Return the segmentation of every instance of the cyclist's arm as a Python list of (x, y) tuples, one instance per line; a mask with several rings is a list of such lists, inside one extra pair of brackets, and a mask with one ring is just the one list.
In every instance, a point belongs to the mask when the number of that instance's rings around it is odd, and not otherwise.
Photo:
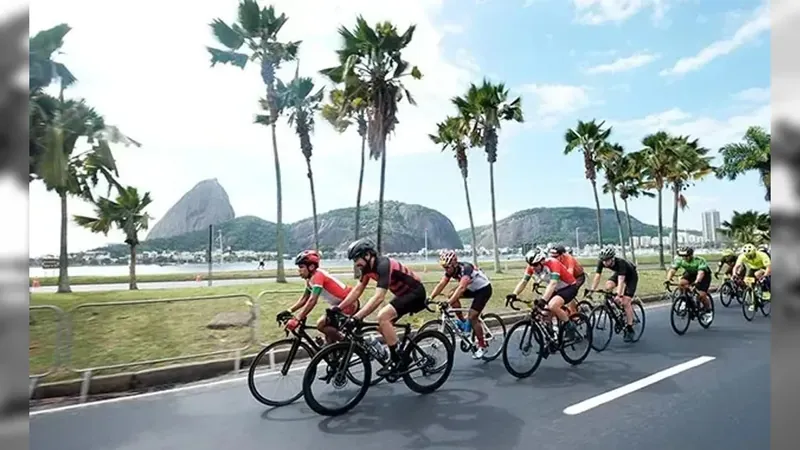
[(763, 261), (766, 267), (765, 268), (764, 276), (768, 276), (771, 275), (771, 259), (768, 255)]
[(601, 261), (598, 261), (594, 276), (592, 282), (590, 290), (596, 290), (599, 284), (601, 275), (603, 270), (603, 265)]
[(470, 283), (470, 278), (467, 276), (462, 276), (459, 282), (457, 287), (450, 297), (449, 300), (449, 304), (452, 306), (460, 299), (467, 287)]
[(513, 294), (517, 296), (524, 290), (528, 283), (531, 278), (531, 274), (529, 274), (527, 268), (526, 270), (523, 277), (517, 285), (513, 291)]
[(338, 305), (340, 309), (346, 309), (358, 300), (365, 290), (370, 279), (363, 275), (360, 281), (350, 292), (342, 302)]
[(370, 314), (379, 307), (385, 298), (390, 284), (391, 264), (389, 258), (383, 258), (378, 261), (376, 269), (377, 275), (377, 281), (374, 295), (369, 299), (362, 309), (353, 316), (358, 319), (362, 319)]
[(442, 292), (449, 282), (450, 278), (446, 276), (444, 276), (440, 281), (433, 289), (430, 295), (430, 299), (433, 299), (442, 293)]
[(676, 258), (673, 262), (667, 273), (667, 281), (671, 281), (675, 275), (677, 271), (681, 266), (681, 261)]
[(321, 284), (324, 280), (324, 276), (317, 271), (312, 277), (309, 284), (311, 285), (310, 289), (306, 287), (306, 293), (307, 299), (299, 314), (299, 319), (303, 319), (307, 317), (315, 307), (323, 288)]
[(699, 283), (704, 279), (706, 271), (710, 271), (710, 269), (706, 262), (704, 260), (700, 260), (702, 261), (698, 264), (698, 273), (695, 281), (695, 285)]
[[(301, 296), (288, 310), (292, 314), (296, 311), (304, 306), (307, 302), (311, 293), (307, 287), (304, 292)], [(306, 316), (301, 316), (304, 317)]]

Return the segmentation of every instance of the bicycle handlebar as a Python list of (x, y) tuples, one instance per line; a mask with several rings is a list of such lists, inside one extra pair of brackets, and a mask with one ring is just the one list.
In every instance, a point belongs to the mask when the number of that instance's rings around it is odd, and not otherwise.
[(535, 307), (542, 310), (546, 309), (546, 303), (543, 299), (539, 298), (532, 301), (519, 298), (515, 297), (516, 298), (507, 298), (505, 303), (506, 307), (508, 307), (515, 311), (519, 311), (522, 309), (515, 306), (515, 303), (522, 303), (530, 307)]

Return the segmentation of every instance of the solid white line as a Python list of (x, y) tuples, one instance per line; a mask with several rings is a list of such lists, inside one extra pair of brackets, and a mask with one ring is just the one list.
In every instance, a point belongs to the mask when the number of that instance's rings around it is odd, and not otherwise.
[[(151, 392), (100, 400), (62, 406), (51, 407), (35, 411), (30, 411), (29, 416), (34, 416), (103, 405), (166, 395), (174, 393), (191, 391), (211, 387), (216, 387), (248, 380), (247, 375), (242, 376), (217, 380)], [(645, 305), (645, 310), (662, 308), (671, 305), (666, 303), (662, 304)], [(256, 378), (264, 377), (279, 374), (279, 370), (256, 374)], [(308, 364), (291, 368), (290, 373), (299, 370), (304, 370)]]
[(563, 413), (569, 415), (577, 415), (626, 395), (693, 368), (709, 362), (715, 359), (715, 357), (709, 356), (702, 356), (661, 371), (631, 383), (575, 404), (564, 409)]

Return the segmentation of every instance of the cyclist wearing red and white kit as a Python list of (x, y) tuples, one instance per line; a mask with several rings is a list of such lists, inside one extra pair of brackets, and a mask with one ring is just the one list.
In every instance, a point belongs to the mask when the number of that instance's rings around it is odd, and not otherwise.
[[(287, 328), (292, 330), (298, 326), (316, 306), (318, 300), (321, 296), (330, 306), (338, 306), (353, 289), (327, 272), (319, 268), (320, 257), (319, 253), (313, 250), (307, 250), (298, 254), (295, 260), (298, 270), (298, 275), (305, 280), (306, 287), (304, 292), (297, 302), (284, 312), (279, 313), (279, 317), (287, 313), (291, 314), (300, 309), (298, 316), (287, 321)], [(338, 330), (328, 324), (326, 314), (318, 319), (316, 326), (318, 330), (324, 333), (328, 343), (335, 342), (341, 339)], [(342, 310), (345, 314), (352, 315), (358, 310), (357, 302)]]

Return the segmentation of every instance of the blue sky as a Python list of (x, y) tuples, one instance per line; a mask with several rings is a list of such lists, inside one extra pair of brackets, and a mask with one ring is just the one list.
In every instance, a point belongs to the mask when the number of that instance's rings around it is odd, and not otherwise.
[[(401, 27), (414, 22), (419, 27), (406, 58), (420, 67), (425, 77), (408, 85), (420, 105), (401, 105), (398, 131), (388, 141), (387, 199), (420, 204), (442, 211), (459, 228), (469, 226), (463, 192), (455, 161), (427, 140), (437, 121), (454, 112), (448, 100), (484, 77), (505, 83), (514, 95), (522, 95), (526, 123), (505, 126), (500, 135), (499, 158), (495, 168), (498, 220), (520, 209), (544, 206), (593, 206), (591, 188), (584, 178), (580, 155), (563, 156), (563, 132), (579, 120), (598, 118), (615, 127), (611, 137), (633, 152), (644, 135), (661, 129), (693, 136), (715, 151), (723, 144), (738, 140), (749, 125), (769, 126), (769, 25), (763, 1), (634, 0), (411, 0), (404, 2), (357, 0), (343, 4), (305, 0), (273, 2), (291, 18), (284, 30), (286, 39), (302, 39), (300, 72), (321, 82), (315, 72), (334, 63), (338, 24), (351, 25), (357, 12), (372, 22), (390, 18)], [(207, 26), (212, 17), (235, 18), (234, 3), (144, 0), (122, 6), (91, 0), (68, 6), (56, 0), (40, 0), (31, 4), (31, 32), (66, 21), (73, 27), (61, 57), (80, 80), (68, 95), (85, 98), (113, 123), (145, 144), (141, 149), (116, 149), (123, 181), (150, 191), (155, 201), (150, 214), (158, 218), (186, 191), (202, 179), (217, 178), (228, 192), (237, 215), (251, 214), (275, 221), (275, 185), (268, 131), (251, 123), (263, 91), (256, 69), (210, 68), (204, 45), (214, 45)], [(357, 183), (359, 138), (352, 130), (339, 136), (320, 120), (312, 139), (319, 211), (354, 205)], [(706, 179), (686, 192), (690, 208), (679, 217), (682, 225), (700, 229), (700, 212), (714, 208), (726, 219), (734, 209), (768, 210), (755, 174), (730, 182)], [(282, 124), (278, 133), (284, 184), (284, 222), (296, 221), (312, 214), (304, 163), (293, 131)], [(58, 199), (36, 184), (31, 186), (31, 255), (58, 251)], [(490, 223), (488, 168), (482, 149), (470, 152), (470, 186), (477, 225)], [(118, 234), (98, 236), (71, 225), (70, 250), (78, 250), (121, 240)], [(642, 199), (629, 204), (632, 215), (645, 222), (656, 223), (656, 202)], [(379, 164), (373, 160), (367, 166), (364, 199), (369, 202), (378, 198)], [(158, 33), (141, 33), (142, 28), (173, 30), (167, 45)], [(70, 213), (85, 214), (92, 209), (76, 200), (70, 202)], [(665, 221), (671, 221), (671, 204), (664, 203)], [(295, 70), (291, 65), (278, 74), (288, 78)], [(601, 206), (611, 208), (611, 198), (602, 197)], [(107, 17), (128, 17), (125, 21), (107, 21)]]

